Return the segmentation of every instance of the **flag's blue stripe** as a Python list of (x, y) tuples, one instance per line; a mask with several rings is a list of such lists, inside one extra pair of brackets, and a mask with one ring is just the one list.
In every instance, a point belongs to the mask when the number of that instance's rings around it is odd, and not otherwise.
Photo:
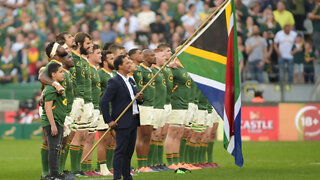
[(205, 85), (200, 83), (196, 81), (195, 82), (199, 88), (200, 88), (203, 93), (207, 98), (221, 118), (223, 119), (224, 109), (224, 98), (225, 92), (210, 86)]
[(235, 164), (240, 167), (242, 167), (244, 162), (243, 157), (242, 151), (241, 134), (241, 128), (240, 130), (241, 124), (241, 109), (240, 109), (235, 119), (234, 124), (234, 136), (235, 144), (234, 149), (232, 153), (235, 159)]

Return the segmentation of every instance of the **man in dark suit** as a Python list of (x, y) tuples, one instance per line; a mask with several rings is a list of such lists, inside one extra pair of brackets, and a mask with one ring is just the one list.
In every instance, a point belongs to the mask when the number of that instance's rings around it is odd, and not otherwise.
[[(109, 80), (108, 83), (107, 88), (101, 99), (101, 109), (105, 123), (107, 123), (110, 127), (115, 129), (116, 133), (116, 148), (114, 154), (114, 159), (113, 163), (114, 171), (114, 179), (121, 179), (122, 174), (125, 180), (133, 179), (130, 173), (131, 165), (131, 158), (134, 151), (137, 133), (137, 127), (139, 124), (139, 115), (138, 104), (142, 103), (142, 93), (138, 93), (135, 85), (134, 81), (130, 80), (128, 75), (130, 72), (131, 64), (127, 56), (123, 55), (119, 55), (114, 61), (114, 66), (117, 71), (117, 75)], [(134, 98), (137, 94), (137, 99), (124, 114), (117, 123), (114, 121), (123, 111)], [(109, 105), (110, 101), (112, 110), (111, 114), (110, 116)]]

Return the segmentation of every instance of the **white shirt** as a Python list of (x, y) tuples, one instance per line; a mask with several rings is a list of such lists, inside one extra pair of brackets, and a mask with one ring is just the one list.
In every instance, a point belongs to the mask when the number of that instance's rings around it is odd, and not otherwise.
[(281, 53), (281, 57), (284, 58), (289, 59), (293, 59), (293, 57), (291, 53), (292, 46), (294, 45), (296, 36), (297, 34), (296, 32), (292, 31), (291, 30), (289, 34), (287, 34), (282, 30), (276, 34), (274, 41), (275, 43), (279, 44), (279, 50)]
[[(116, 73), (121, 76), (124, 81), (128, 89), (132, 100), (135, 98), (134, 92), (132, 87), (129, 81), (129, 76), (125, 77), (118, 72)], [(133, 114), (139, 114), (137, 102), (135, 100), (133, 104), (132, 103), (133, 110)]]

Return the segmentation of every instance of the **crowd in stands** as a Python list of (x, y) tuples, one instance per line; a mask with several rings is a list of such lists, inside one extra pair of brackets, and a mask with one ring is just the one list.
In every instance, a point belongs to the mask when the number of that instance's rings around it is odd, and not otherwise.
[[(38, 74), (38, 69), (47, 63), (47, 59), (44, 53), (44, 49), (47, 44), (55, 40), (55, 35), (61, 32), (67, 31), (73, 34), (77, 32), (86, 32), (91, 34), (95, 43), (102, 44), (109, 42), (118, 44), (129, 50), (136, 47), (153, 49), (161, 42), (169, 42), (174, 50), (185, 39), (196, 30), (209, 14), (222, 4), (224, 0), (47, 0), (0, 0), (0, 83), (19, 83), (36, 82)], [(320, 48), (320, 0), (235, 0), (238, 36), (239, 60), (242, 76), (242, 81), (249, 80), (255, 80), (259, 82), (277, 82), (285, 80), (290, 83), (314, 83), (314, 65), (317, 53)]]

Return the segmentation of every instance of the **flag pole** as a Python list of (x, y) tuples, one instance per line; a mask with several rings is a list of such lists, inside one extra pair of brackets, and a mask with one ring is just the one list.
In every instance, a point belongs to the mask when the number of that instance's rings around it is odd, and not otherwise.
[[(225, 0), (214, 12), (209, 15), (207, 19), (203, 22), (195, 32), (184, 42), (166, 62), (159, 70), (149, 81), (146, 85), (145, 84), (139, 93), (143, 92), (147, 86), (149, 86), (159, 74), (177, 55), (198, 33), (199, 31), (203, 29), (212, 18), (226, 5), (229, 0)], [(99, 139), (95, 145), (94, 143), (94, 145), (87, 154), (81, 161), (82, 164), (86, 159), (93, 151), (96, 147), (101, 141), (104, 137), (112, 128), (108, 128), (108, 129)], [(120, 119), (126, 112), (137, 99), (137, 96), (135, 96), (135, 97), (122, 112), (116, 119), (115, 122), (118, 122)]]

